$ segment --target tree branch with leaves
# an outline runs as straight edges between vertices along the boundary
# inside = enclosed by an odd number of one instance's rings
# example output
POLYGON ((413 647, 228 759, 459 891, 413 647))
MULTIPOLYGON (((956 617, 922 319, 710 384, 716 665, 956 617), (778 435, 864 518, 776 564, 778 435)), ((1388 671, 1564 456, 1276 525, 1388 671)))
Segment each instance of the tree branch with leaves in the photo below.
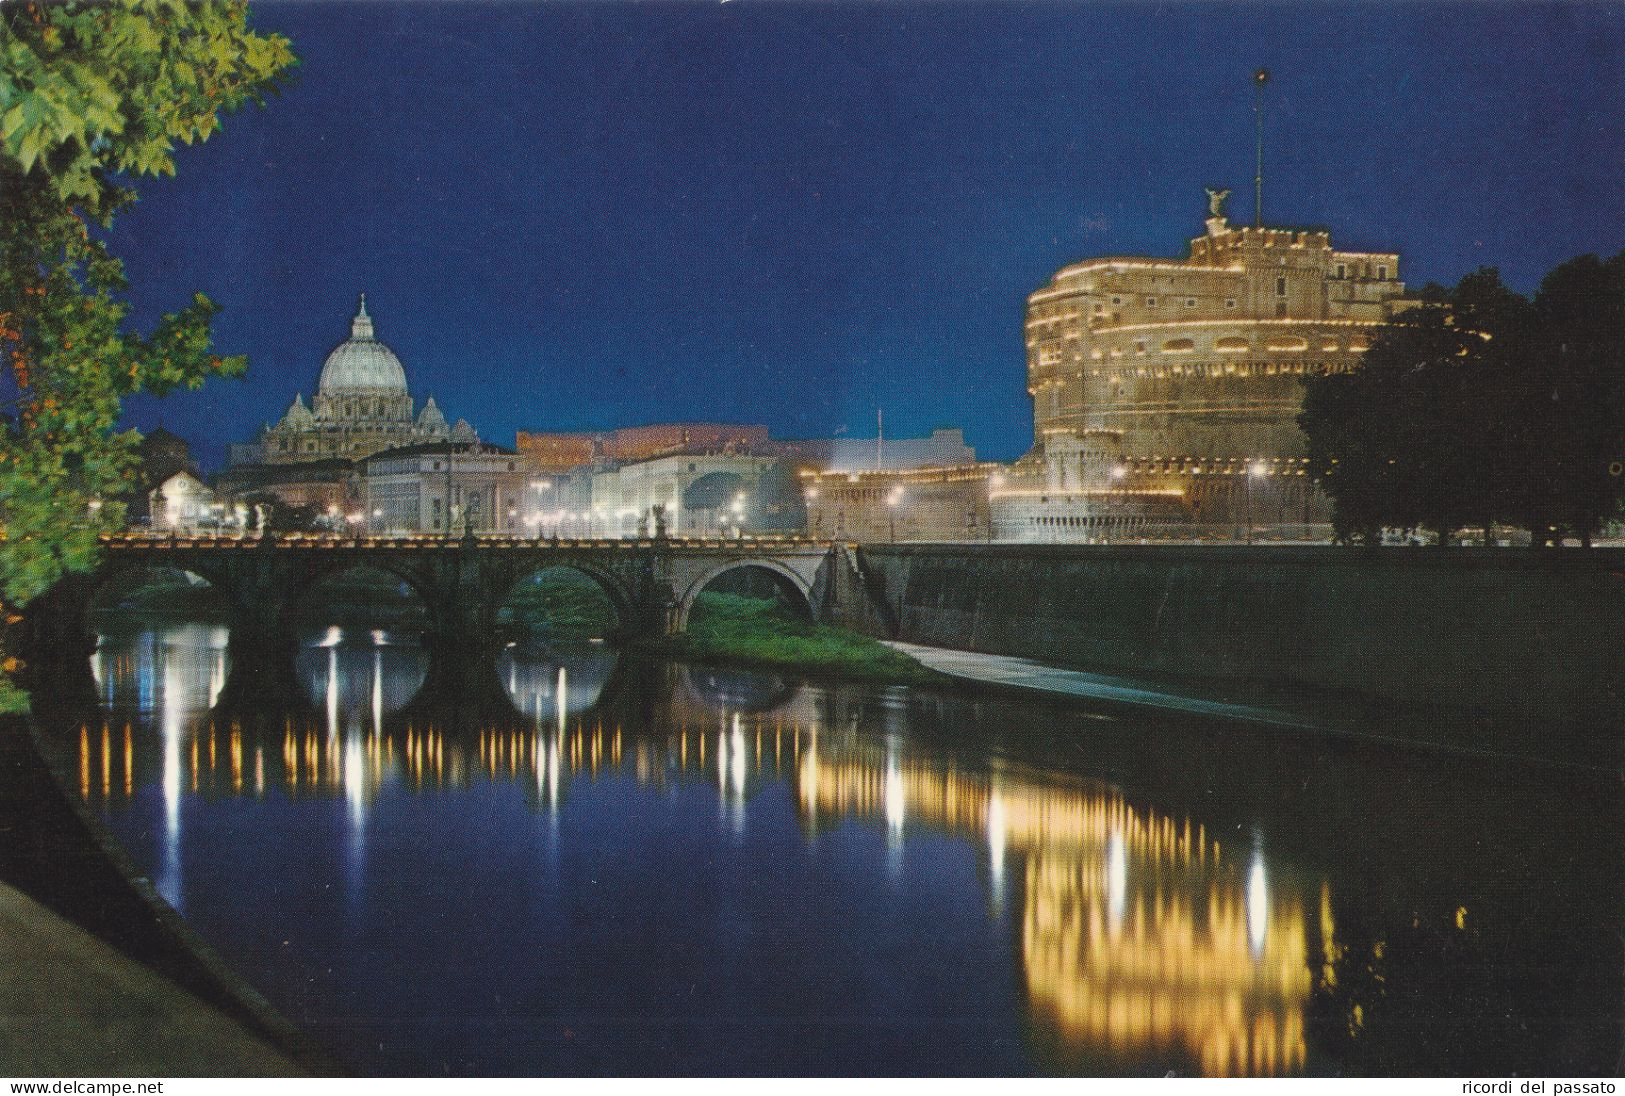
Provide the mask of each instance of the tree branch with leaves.
POLYGON ((95 565, 98 534, 122 523, 117 497, 132 481, 138 433, 116 429, 123 397, 139 392, 162 394, 244 372, 246 359, 218 355, 211 349, 211 323, 219 307, 199 292, 146 333, 129 330, 124 269, 104 238, 117 213, 135 200, 133 178, 174 173, 176 146, 204 141, 220 128, 222 114, 264 100, 296 62, 285 37, 252 31, 245 2, 118 1, 111 3, 31 3, 0 6, 0 406, 0 599, 8 616, 67 572, 95 565))

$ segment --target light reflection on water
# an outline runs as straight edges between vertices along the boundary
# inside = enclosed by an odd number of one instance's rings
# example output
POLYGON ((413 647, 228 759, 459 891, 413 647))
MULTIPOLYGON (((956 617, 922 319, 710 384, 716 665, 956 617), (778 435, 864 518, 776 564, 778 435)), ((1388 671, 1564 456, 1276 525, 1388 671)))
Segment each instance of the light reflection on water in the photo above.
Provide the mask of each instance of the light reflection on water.
POLYGON ((622 670, 612 649, 508 650, 494 667, 513 709, 472 730, 454 731, 417 712, 428 663, 421 649, 392 633, 339 629, 313 635, 296 660, 300 704, 257 720, 215 711, 228 672, 223 628, 185 626, 104 637, 92 664, 105 715, 72 728, 65 765, 173 903, 270 996, 369 1071, 584 1072, 1164 1072, 1273 1076, 1314 1068, 1313 1022, 1320 1017, 1322 1067, 1360 1049, 1365 1014, 1385 992, 1385 941, 1346 940, 1336 909, 1361 898, 1277 855, 1257 828, 1216 831, 1202 815, 1131 799, 1120 788, 1023 758, 917 733, 921 712, 897 693, 830 690, 737 671, 671 666, 622 670), (794 1017, 800 995, 812 1014, 848 1007, 859 1031, 876 1008, 950 1011, 952 1038, 912 1043, 829 1034, 810 1019, 778 1035, 708 1022, 705 1007, 794 1017), (452 1001, 489 983, 545 1020, 501 1038, 418 1017, 491 1007, 452 1001), (685 952, 689 931, 727 951, 760 933, 790 932, 823 961, 810 966, 767 947, 741 973, 724 957, 685 952), (618 1030, 625 1056, 539 1035, 613 1023, 624 994, 658 999, 652 1017, 618 1030), (272 850, 279 905, 245 899, 226 879, 235 860, 272 850), (611 931, 569 906, 620 874, 632 897, 611 931), (506 936, 550 933, 550 948, 485 951, 484 906, 509 909, 506 936), (728 1044, 722 1060, 649 1033, 661 1024, 728 1044), (460 868, 455 893, 420 866, 429 840, 460 868), (343 892, 343 920, 327 926, 304 908, 326 886, 343 892), (458 957, 444 983, 380 975, 376 963, 434 970, 458 957), (312 999, 307 969, 326 964, 331 998, 312 999), (689 981, 714 980, 708 1006, 688 1004, 689 981), (895 999, 900 987, 945 978, 932 992, 895 999), (541 820, 536 852, 525 852, 526 816, 541 820), (966 949, 946 956, 932 939, 938 929, 966 949), (395 920, 420 926, 409 943, 390 935, 395 920), (714 832, 683 804, 711 805, 714 832), (317 835, 305 861, 286 852, 317 835), (843 950, 847 938, 873 939, 868 950, 843 950), (787 886, 792 866, 811 880, 787 886), (335 957, 335 934, 352 943, 335 957))
MULTIPOLYGON (((1303 1010, 1310 988, 1303 907, 1294 894, 1269 894, 1259 853, 1250 867, 1193 823, 1129 805, 1109 788, 1057 783, 1029 773, 964 771, 892 732, 880 743, 822 729, 813 690, 789 688, 769 712, 711 709, 705 699, 719 684, 689 672, 671 706, 675 727, 633 732, 592 712, 614 667, 615 653, 599 648, 540 658, 510 650, 498 670, 515 704, 533 723, 451 738, 434 726, 393 726, 388 718, 412 700, 427 671, 422 650, 383 635, 332 630, 298 654, 297 673, 316 715, 284 719, 280 733, 247 734, 237 721, 223 727, 208 715, 223 681, 224 631, 193 629, 177 634, 144 632, 129 651, 110 641, 96 652, 96 675, 110 704, 158 714, 165 826, 160 892, 180 908, 185 901, 178 874, 181 788, 199 796, 330 796, 342 799, 353 838, 363 834, 370 806, 388 789, 465 790, 493 781, 522 784, 534 808, 557 817, 577 780, 624 768, 643 787, 690 781, 713 786, 730 830, 746 829, 754 795, 765 782, 787 782, 799 821, 810 835, 856 820, 882 826, 893 854, 917 831, 962 837, 987 850, 993 905, 1003 903, 1007 877, 1019 877, 1022 907, 1012 920, 1033 1021, 1054 1026, 1064 1040, 1135 1054, 1181 1050, 1211 1074, 1291 1072, 1304 1062, 1303 1010)), ((81 789, 87 797, 115 802, 130 798, 135 781, 130 723, 110 748, 111 724, 80 734, 81 789)), ((355 840, 345 874, 360 874, 364 840, 355 840)), ((888 872, 900 871, 901 856, 887 855, 888 872)), ((738 682, 723 682, 724 695, 737 695, 738 682)))

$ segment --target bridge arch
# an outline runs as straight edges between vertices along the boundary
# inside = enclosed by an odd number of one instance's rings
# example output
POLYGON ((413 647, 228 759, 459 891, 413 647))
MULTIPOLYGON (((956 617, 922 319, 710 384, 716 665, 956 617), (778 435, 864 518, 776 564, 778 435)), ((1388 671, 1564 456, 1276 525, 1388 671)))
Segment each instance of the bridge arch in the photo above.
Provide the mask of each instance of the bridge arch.
POLYGON ((677 601, 674 632, 686 631, 696 598, 712 583, 720 577, 738 571, 754 570, 768 574, 793 607, 808 620, 814 619, 812 584, 792 567, 773 557, 730 558, 708 567, 690 582, 677 601))
POLYGON ((421 627, 426 631, 433 631, 443 615, 444 607, 428 577, 408 567, 400 566, 385 556, 381 558, 338 558, 308 564, 300 569, 289 585, 277 609, 279 622, 285 630, 295 628, 310 611, 312 599, 322 586, 353 575, 382 575, 407 587, 423 614, 421 627))
MULTIPOLYGON (((200 566, 189 560, 180 564, 148 559, 124 560, 93 573, 91 580, 85 585, 83 611, 87 614, 118 607, 109 603, 109 596, 126 598, 159 577, 172 576, 183 581, 175 583, 178 593, 184 588, 208 591, 208 599, 217 603, 213 608, 228 612, 232 606, 233 590, 227 576, 207 566, 200 566)), ((168 606, 156 605, 150 608, 164 610, 168 606)))
POLYGON ((495 590, 493 612, 499 612, 512 604, 524 585, 550 572, 562 572, 583 577, 591 582, 608 602, 613 618, 612 636, 622 636, 631 626, 637 612, 632 595, 623 582, 610 572, 580 560, 566 558, 556 560, 546 559, 527 561, 516 566, 499 581, 495 590))

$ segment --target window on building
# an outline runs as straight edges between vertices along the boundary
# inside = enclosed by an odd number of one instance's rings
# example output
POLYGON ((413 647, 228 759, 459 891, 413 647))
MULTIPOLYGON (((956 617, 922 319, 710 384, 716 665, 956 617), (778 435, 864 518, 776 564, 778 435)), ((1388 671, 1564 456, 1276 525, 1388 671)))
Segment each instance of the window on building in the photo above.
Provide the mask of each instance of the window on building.
POLYGON ((1197 300, 1193 297, 1189 297, 1185 299, 1185 308, 1193 308, 1197 306, 1197 300))
POLYGON ((1287 292, 1287 279, 1284 277, 1278 277, 1276 283, 1276 294, 1279 296, 1285 296, 1287 292))
POLYGON ((1157 307, 1158 301, 1155 296, 1149 296, 1145 298, 1145 306, 1148 308, 1153 308, 1157 307))
POLYGON ((1225 309, 1235 309, 1237 306, 1237 300, 1234 298, 1227 298, 1225 301, 1225 309))
POLYGON ((1336 269, 1336 277, 1342 279, 1346 277, 1346 264, 1337 264, 1336 269))
POLYGON ((1376 276, 1378 280, 1387 280, 1387 270, 1386 266, 1378 266, 1376 276))
POLYGON ((1283 300, 1277 302, 1276 311, 1277 318, 1286 316, 1287 303, 1283 300))
POLYGON ((1120 306, 1122 303, 1122 298, 1119 296, 1114 296, 1110 299, 1113 306, 1120 306))

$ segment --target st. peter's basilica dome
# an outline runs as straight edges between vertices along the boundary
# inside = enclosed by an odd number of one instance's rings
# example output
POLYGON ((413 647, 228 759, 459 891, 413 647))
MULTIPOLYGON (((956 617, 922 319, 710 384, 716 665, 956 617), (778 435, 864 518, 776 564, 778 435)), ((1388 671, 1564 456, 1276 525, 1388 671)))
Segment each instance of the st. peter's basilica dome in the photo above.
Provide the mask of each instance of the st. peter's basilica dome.
POLYGON ((325 396, 353 393, 399 395, 407 395, 407 382, 402 364, 393 351, 374 337, 372 321, 366 310, 365 294, 361 295, 359 310, 352 323, 352 336, 332 350, 326 359, 320 375, 318 393, 325 396))

